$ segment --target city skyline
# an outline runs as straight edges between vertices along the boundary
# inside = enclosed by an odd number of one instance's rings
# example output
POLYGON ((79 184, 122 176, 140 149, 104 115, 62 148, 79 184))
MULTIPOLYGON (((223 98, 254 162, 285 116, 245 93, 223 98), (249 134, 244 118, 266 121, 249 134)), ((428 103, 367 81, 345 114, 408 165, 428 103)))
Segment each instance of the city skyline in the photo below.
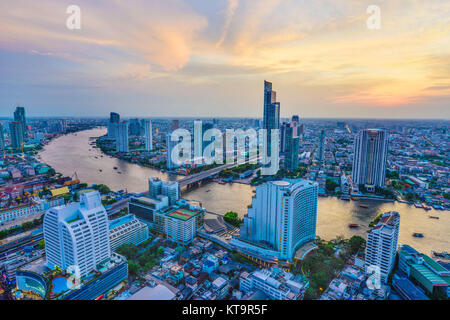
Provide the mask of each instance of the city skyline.
POLYGON ((81 113, 92 116, 102 116, 112 110, 126 116, 174 117, 195 114, 201 117, 259 117, 262 101, 260 86, 264 79, 274 83, 282 98, 281 118, 296 114, 304 118, 445 118, 450 90, 447 66, 449 51, 447 13, 450 5, 444 1, 414 2, 408 1, 380 2, 381 28, 373 31, 367 28, 367 4, 354 1, 304 3, 296 1, 260 1, 256 3, 234 0, 206 3, 196 0, 167 2, 157 1, 137 1, 129 6, 79 1, 82 22, 80 30, 67 30, 66 25, 66 5, 43 0, 38 5, 28 0, 0 6, 1 27, 0 58, 3 75, 0 116, 6 116, 17 104, 27 108, 27 116, 75 116, 81 113), (130 17, 120 22, 120 14, 130 17))

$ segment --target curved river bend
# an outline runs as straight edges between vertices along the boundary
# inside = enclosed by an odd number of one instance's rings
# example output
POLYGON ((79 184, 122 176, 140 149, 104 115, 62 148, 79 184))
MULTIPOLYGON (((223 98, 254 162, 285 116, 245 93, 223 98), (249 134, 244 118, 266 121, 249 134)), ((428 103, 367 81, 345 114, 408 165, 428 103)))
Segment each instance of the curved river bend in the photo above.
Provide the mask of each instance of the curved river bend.
MULTIPOLYGON (((358 202, 353 201, 347 202, 333 197, 319 198, 318 210, 317 233, 321 238, 332 239, 339 235, 349 237, 356 234, 366 238, 368 224, 380 213, 394 210, 400 212, 401 216, 399 242, 411 245, 423 253, 431 254, 431 250, 440 251, 450 251, 450 211, 427 211, 402 203, 387 203, 376 201, 365 201, 369 208, 361 208, 358 202), (356 229, 348 229, 349 223, 355 223, 363 226, 356 229), (415 232, 424 233, 424 238, 415 238, 411 236, 415 232), (441 219, 430 219, 429 215, 437 216, 441 219)), ((148 189, 148 177, 157 177, 168 180, 177 180, 179 176, 166 174, 154 169, 144 167, 104 155, 99 149, 90 147, 89 138, 101 136, 107 132, 104 128, 99 128, 62 136, 50 142, 39 155, 43 161, 64 175, 71 176, 76 172, 81 181, 91 184, 105 184, 114 190, 126 189, 130 192, 141 192, 148 189)), ((230 210, 238 212, 241 217, 247 212, 247 207, 251 202, 254 187, 237 183, 222 185, 211 182, 183 194, 186 199, 200 201, 207 210, 222 214, 230 210)))

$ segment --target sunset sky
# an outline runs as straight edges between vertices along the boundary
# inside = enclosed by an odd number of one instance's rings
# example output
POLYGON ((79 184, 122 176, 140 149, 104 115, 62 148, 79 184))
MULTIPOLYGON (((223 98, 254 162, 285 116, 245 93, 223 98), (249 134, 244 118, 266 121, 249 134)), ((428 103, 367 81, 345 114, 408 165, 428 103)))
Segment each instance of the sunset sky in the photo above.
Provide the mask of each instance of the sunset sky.
POLYGON ((330 0, 326 1, 296 0, 75 0, 1 0, 0 8, 0 116, 11 116, 16 105, 25 106, 28 116, 107 116, 111 110, 126 116, 149 117, 155 116, 184 117, 262 117, 264 79, 272 82, 284 118, 296 113, 302 117, 442 118, 450 119, 450 0, 330 0), (69 30, 66 26, 66 8, 73 3, 81 8, 81 30, 69 30), (367 7, 374 4, 381 8, 381 29, 372 31, 366 27, 367 7))

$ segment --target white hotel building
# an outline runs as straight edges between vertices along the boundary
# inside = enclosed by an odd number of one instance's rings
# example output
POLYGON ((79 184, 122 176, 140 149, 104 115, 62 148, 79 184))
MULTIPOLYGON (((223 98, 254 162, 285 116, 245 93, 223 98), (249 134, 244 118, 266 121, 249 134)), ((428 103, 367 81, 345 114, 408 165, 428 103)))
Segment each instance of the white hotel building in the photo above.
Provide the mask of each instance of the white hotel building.
POLYGON ((101 198, 98 191, 91 191, 80 194, 80 203, 74 203, 49 209, 45 214, 43 226, 47 264, 50 268, 58 267, 65 270, 69 267, 78 266, 80 270, 80 275, 83 276, 95 269, 99 263, 111 257, 109 234, 109 225, 107 213, 101 202, 101 198))
POLYGON ((316 233, 318 185, 310 180, 287 180, 269 182, 257 187, 256 196, 252 200, 252 205, 248 212, 248 216, 244 218, 244 224, 241 228, 239 238, 232 238, 230 244, 234 246, 241 252, 263 260, 285 260, 292 261, 296 251, 300 246, 311 240, 315 239, 316 233))
POLYGON ((369 266, 378 266, 380 270, 381 281, 385 283, 394 266, 397 249, 400 220, 400 213, 393 211, 383 214, 376 226, 372 228, 368 234, 366 249, 365 262, 366 271, 369 266))

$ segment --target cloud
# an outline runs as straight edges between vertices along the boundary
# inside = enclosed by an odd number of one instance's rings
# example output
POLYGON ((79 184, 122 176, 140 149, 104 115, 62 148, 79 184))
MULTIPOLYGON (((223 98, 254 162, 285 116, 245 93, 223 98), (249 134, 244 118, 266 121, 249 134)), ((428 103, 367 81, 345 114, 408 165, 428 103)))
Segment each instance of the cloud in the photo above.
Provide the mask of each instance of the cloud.
POLYGON ((222 35, 218 42, 217 41, 216 47, 220 47, 224 41, 227 35, 231 22, 239 3, 239 0, 228 0, 228 3, 226 11, 224 27, 223 28, 222 35))

